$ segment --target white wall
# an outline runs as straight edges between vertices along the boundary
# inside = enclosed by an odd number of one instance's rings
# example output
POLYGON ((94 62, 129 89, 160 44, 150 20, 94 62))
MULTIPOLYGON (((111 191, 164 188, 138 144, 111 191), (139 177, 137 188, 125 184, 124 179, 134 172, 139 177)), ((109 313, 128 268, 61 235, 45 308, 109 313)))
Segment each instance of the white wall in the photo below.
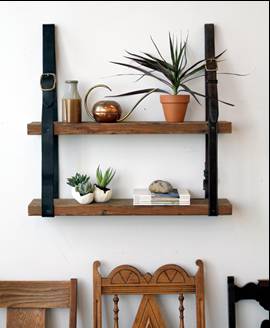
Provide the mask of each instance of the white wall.
MULTIPOLYGON (((91 327, 92 262, 97 259, 104 261, 104 273, 119 264, 128 263, 147 271, 153 271, 162 264, 173 262, 180 264, 195 273, 195 259, 200 258, 206 262, 206 286, 207 328, 227 328, 226 276, 235 274, 240 284, 268 277, 268 127, 269 110, 268 93, 268 2, 163 1, 39 2, 5 2, 0 4, 0 73, 1 106, 0 125, 1 160, 0 183, 0 279, 68 279, 76 276, 79 280, 79 328, 91 327), (235 110, 221 105, 220 119, 232 120, 234 128, 233 135, 220 135, 220 153, 219 166, 220 196, 230 198, 234 207, 234 215, 227 217, 212 218, 204 217, 85 217, 58 218, 49 220, 27 216, 27 206, 32 198, 40 197, 40 137, 27 137, 26 124, 41 118, 41 93, 39 87, 39 75, 41 71, 41 23, 57 23, 59 90, 59 101, 63 93, 63 84, 66 79, 79 79, 82 96, 88 87, 98 82, 109 83, 117 93, 137 87, 130 78, 111 78, 110 76, 124 71, 108 62, 112 60, 121 60, 125 49, 136 51, 153 51, 149 36, 153 36, 166 53, 168 31, 190 33, 190 58, 194 60, 203 57, 204 45, 204 23, 216 23, 217 51, 228 49, 221 71, 251 73, 245 78, 220 77, 220 97, 236 104, 235 110)), ((117 176, 113 185, 116 197, 131 196, 133 187, 145 186, 155 178, 164 178, 189 187, 195 195, 202 195, 204 140, 202 136, 106 136, 60 137, 61 196, 69 197, 69 189, 65 184, 65 179, 76 171, 84 171, 93 175, 98 164, 117 168, 117 176)), ((239 316, 239 327, 248 328, 258 327, 258 322, 267 316, 254 302, 242 303, 239 316)), ((132 116, 134 120, 164 120, 157 95, 153 96, 132 116)), ((192 101, 187 118, 194 120, 204 118, 204 109, 192 101)), ((65 327, 65 315, 58 313, 50 318, 50 327, 65 327)), ((130 316, 122 310, 121 314, 127 321, 122 323, 122 327, 131 327, 130 316)), ((177 311, 175 302, 174 318, 170 318, 170 327, 177 327, 177 311)), ((124 99, 121 104, 128 109, 135 99, 124 99)), ((156 85, 146 79, 141 85, 147 87, 156 85)), ((203 90, 203 80, 194 84, 195 88, 203 90)), ((191 319, 189 327, 195 327, 191 319)))

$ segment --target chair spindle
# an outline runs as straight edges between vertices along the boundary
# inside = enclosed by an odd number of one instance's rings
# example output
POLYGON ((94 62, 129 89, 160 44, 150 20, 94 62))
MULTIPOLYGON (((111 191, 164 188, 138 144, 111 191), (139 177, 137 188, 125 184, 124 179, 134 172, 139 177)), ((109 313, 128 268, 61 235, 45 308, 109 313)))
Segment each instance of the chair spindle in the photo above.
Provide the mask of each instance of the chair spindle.
POLYGON ((185 328, 184 317, 184 313, 185 309, 184 304, 184 294, 180 294, 179 299, 178 297, 180 305, 179 307, 180 317, 179 315, 180 321, 179 327, 181 328, 185 328))
POLYGON ((119 328, 119 306, 118 308, 119 299, 118 295, 115 295, 113 299, 114 305, 114 310, 113 308, 114 316, 114 328, 119 328))

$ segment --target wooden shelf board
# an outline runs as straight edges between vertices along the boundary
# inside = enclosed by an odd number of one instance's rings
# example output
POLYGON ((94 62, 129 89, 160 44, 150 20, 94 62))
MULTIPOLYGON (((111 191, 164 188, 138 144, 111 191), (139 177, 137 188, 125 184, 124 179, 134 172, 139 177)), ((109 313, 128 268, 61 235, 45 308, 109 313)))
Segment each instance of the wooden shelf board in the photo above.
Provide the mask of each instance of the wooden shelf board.
MULTIPOLYGON (((95 203, 88 205, 81 205, 72 199, 55 199, 54 203, 55 209, 55 216, 88 216, 115 215, 119 216, 121 215, 130 216, 134 215, 151 216, 164 215, 162 216, 179 215, 195 215, 193 216, 201 215, 208 216, 208 201, 204 199, 192 199, 191 206, 133 206, 133 199, 114 199, 107 203, 95 203)), ((28 211, 29 216, 41 216, 41 199, 35 199, 29 204, 28 211)), ((232 215, 232 204, 226 199, 219 199, 219 215, 232 215)))
MULTIPOLYGON (((71 135, 104 134, 204 134, 208 132, 208 123, 204 121, 188 121, 181 123, 156 122, 147 121, 143 122, 137 121, 133 122, 109 123, 83 122, 81 123, 68 123, 58 122, 54 123, 54 131, 55 135, 71 135)), ((28 124, 27 129, 28 135, 41 135, 41 122, 33 122, 28 124)), ((232 122, 220 121, 218 124, 218 133, 232 133, 232 122)))

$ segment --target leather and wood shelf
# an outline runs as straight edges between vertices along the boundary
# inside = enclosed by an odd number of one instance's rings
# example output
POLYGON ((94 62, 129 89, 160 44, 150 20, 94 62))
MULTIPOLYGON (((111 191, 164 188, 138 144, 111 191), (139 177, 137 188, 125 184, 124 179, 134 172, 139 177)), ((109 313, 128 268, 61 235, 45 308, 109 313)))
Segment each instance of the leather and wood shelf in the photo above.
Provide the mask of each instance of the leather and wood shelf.
MULTIPOLYGON (((205 120, 199 121, 186 121, 182 123, 174 123, 151 121, 127 121, 116 123, 107 123, 85 122, 74 124, 59 122, 58 117, 56 88, 52 93, 43 92, 42 122, 33 122, 28 124, 27 129, 28 135, 42 135, 42 140, 42 166, 41 179, 42 199, 33 200, 29 206, 29 215, 46 217, 63 216, 129 215, 203 215, 207 216, 232 215, 232 206, 227 199, 218 199, 218 133, 232 133, 232 123, 227 121, 219 121, 218 94, 217 85, 218 81, 215 66, 215 34, 214 24, 205 24, 204 32, 205 38, 205 56, 206 60, 205 79, 205 93, 207 97, 205 104, 205 120), (75 200, 67 199, 59 199, 59 135, 115 135, 113 134, 126 135, 159 135, 198 134, 204 135, 205 143, 205 158, 203 186, 206 199, 193 199, 191 206, 133 206, 132 199, 116 199, 104 204, 79 205, 75 200), (55 97, 52 102, 51 96, 55 97)), ((53 49, 53 51, 45 52, 44 55, 49 58, 49 63, 55 63, 54 44, 50 44, 54 39, 54 28, 50 25, 49 30, 45 29, 49 36, 43 39, 43 49, 53 49)), ((54 65, 50 70, 46 69, 45 72, 56 72, 54 65)))
MULTIPOLYGON (((54 122, 54 135, 74 135, 109 134, 208 134, 208 123, 205 121, 186 121, 182 123, 173 123, 153 121, 135 121, 131 122, 111 123, 98 123, 92 122, 72 123, 54 122)), ((27 129, 28 135, 41 135, 41 122, 33 122, 28 124, 27 129)), ((228 134, 232 133, 232 123, 227 121, 220 121, 218 124, 218 133, 224 133, 228 134)))
MULTIPOLYGON (((192 199, 190 206, 133 206, 133 199, 114 199, 107 203, 95 203, 88 205, 81 205, 72 199, 54 199, 54 206, 55 216, 108 216, 112 215, 123 216, 155 216, 159 215, 166 216, 178 216, 182 215, 189 216, 202 215, 207 216, 209 212, 209 207, 208 200, 204 199, 192 199)), ((41 203, 41 199, 35 199, 28 205, 28 212, 29 216, 41 216, 42 212, 41 203)), ((219 215, 232 215, 232 204, 226 199, 219 199, 218 201, 219 215)))
MULTIPOLYGON (((111 216, 156 216, 160 215, 165 216, 205 216, 209 215, 209 201, 202 198, 200 199, 192 199, 191 206, 133 206, 133 199, 114 199, 107 203, 96 203, 88 205, 81 205, 72 199, 54 199, 54 216, 111 216)), ((110 123, 83 122, 76 124, 72 123, 54 122, 54 135, 102 135, 125 134, 207 134, 209 130, 207 121, 186 121, 182 123, 155 122, 149 121, 134 121, 132 122, 110 123)), ((35 199, 28 205, 28 212, 29 216, 42 216, 42 204, 41 199, 35 199)), ((218 202, 219 215, 232 215, 232 204, 226 199, 219 199, 218 202)), ((41 135, 41 122, 33 122, 27 125, 28 135, 41 135)), ((218 124, 218 132, 227 134, 232 133, 232 122, 220 121, 218 124)))

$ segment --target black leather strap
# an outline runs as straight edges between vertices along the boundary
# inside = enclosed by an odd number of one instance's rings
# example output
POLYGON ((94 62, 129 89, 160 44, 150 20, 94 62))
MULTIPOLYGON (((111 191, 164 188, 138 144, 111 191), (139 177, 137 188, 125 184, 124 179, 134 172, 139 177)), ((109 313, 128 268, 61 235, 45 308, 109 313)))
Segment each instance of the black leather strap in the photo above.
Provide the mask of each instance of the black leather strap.
POLYGON ((219 214, 218 207, 218 145, 217 126, 219 114, 217 82, 217 71, 216 73, 217 66, 214 59, 215 55, 215 30, 213 24, 205 24, 205 57, 207 60, 205 75, 206 101, 206 119, 208 122, 208 133, 206 136, 206 164, 204 185, 209 203, 209 216, 216 216, 219 214))
POLYGON ((55 26, 52 24, 48 25, 43 25, 43 74, 41 78, 42 95, 42 217, 54 217, 54 198, 59 198, 59 184, 58 182, 59 178, 58 155, 58 137, 54 135, 54 121, 58 120, 57 94, 56 83, 56 67, 55 44, 55 26))

